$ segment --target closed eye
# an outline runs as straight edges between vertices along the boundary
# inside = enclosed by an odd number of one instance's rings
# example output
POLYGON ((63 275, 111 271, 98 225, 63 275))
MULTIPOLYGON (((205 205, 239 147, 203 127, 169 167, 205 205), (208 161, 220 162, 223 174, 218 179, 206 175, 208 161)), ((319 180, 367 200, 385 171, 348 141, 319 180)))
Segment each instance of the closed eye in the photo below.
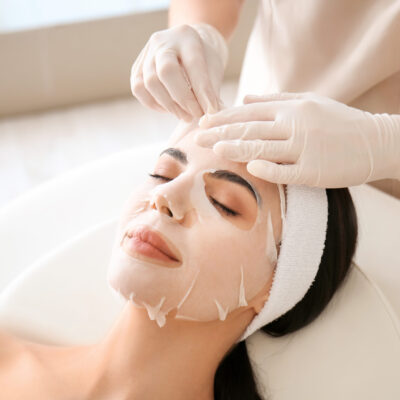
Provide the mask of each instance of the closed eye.
MULTIPOLYGON (((216 200, 210 196, 210 200, 214 205, 217 208, 221 211, 226 215, 231 216, 235 216, 240 214, 237 212, 227 207, 216 200)), ((153 174, 149 173, 149 176, 155 179, 158 179, 167 182, 172 180, 172 178, 170 178, 157 174, 153 174)))
POLYGON ((224 213, 227 215, 234 216, 238 215, 240 214, 236 212, 227 207, 220 203, 216 200, 214 198, 210 197, 212 203, 224 213))
POLYGON ((159 179, 164 181, 168 181, 172 180, 172 178, 168 178, 157 174, 153 174, 149 173, 149 176, 155 178, 155 179, 159 179))

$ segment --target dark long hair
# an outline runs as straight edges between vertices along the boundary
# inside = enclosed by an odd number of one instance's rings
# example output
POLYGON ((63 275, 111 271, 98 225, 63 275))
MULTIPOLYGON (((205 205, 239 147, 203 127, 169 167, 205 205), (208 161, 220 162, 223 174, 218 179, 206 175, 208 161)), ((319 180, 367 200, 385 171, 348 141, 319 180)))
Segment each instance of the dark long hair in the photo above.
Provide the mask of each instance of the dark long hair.
MULTIPOLYGON (((328 201, 328 224, 324 250, 318 272, 312 285, 301 301, 296 304, 293 308, 280 317, 261 328, 267 334, 276 337, 282 336, 295 331, 311 323, 322 312, 344 280, 349 270, 356 247, 358 231, 356 211, 348 188, 339 189, 326 189, 328 201)), ((225 356, 217 369, 214 381, 214 400, 263 400, 258 392, 255 378, 246 348, 245 341, 241 341, 232 348, 225 356)))

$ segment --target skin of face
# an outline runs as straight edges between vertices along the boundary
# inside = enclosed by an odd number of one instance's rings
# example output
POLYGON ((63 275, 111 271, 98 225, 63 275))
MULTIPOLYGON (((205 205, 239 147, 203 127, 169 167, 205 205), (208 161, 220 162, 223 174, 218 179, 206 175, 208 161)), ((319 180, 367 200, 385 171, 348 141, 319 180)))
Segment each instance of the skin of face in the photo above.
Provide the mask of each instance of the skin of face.
POLYGON ((277 185, 254 177, 247 172, 245 163, 237 163, 218 156, 210 149, 199 146, 193 141, 197 129, 192 129, 171 146, 174 150, 169 150, 161 154, 153 169, 147 172, 154 175, 145 177, 145 182, 129 197, 120 220, 108 273, 108 284, 139 307, 145 307, 151 319, 155 319, 161 327, 165 322, 165 316, 172 315, 176 318, 199 321, 223 320, 235 309, 252 305, 263 296, 256 309, 258 313, 267 297, 275 266, 268 256, 268 246, 279 242, 282 228, 279 193, 277 185), (160 234, 179 257, 179 262, 171 263, 150 258, 138 252, 133 254, 128 249, 126 233, 143 225, 160 234), (236 174, 247 182, 247 186, 223 178, 221 171, 236 174), (268 218, 271 218, 273 231, 268 229, 268 218), (255 197, 251 189, 258 193, 255 197))

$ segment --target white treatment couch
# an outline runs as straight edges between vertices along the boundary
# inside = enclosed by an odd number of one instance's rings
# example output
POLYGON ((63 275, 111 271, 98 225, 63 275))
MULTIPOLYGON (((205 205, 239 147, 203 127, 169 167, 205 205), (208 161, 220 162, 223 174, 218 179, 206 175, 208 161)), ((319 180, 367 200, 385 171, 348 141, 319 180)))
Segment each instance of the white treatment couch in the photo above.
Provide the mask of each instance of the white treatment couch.
MULTIPOLYGON (((0 328, 26 339, 43 343, 65 345, 96 343, 111 327, 124 304, 107 287, 106 274, 117 218, 124 202, 133 188, 151 169, 159 153, 165 147, 166 141, 129 150, 86 165, 46 183, 22 196, 0 211, 0 328)), ((274 400, 353 400, 400 399, 400 250, 400 202, 367 185, 351 188, 359 216, 360 238, 355 260, 348 278, 319 318, 306 328, 281 338, 273 338, 258 332, 247 340, 248 350, 264 393, 269 393, 274 400)))

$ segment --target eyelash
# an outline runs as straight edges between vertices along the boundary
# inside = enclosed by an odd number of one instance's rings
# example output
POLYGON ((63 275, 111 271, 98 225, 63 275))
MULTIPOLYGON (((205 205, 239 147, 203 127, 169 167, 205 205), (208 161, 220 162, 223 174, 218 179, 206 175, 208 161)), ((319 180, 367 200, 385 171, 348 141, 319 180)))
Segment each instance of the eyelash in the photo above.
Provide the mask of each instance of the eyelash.
POLYGON ((238 213, 228 208, 222 204, 218 202, 218 201, 211 197, 210 198, 211 200, 214 205, 216 206, 223 212, 227 215, 231 216, 235 216, 239 214, 238 213))
MULTIPOLYGON (((240 214, 236 212, 227 207, 220 203, 216 200, 214 198, 210 197, 212 203, 218 208, 225 214, 229 216, 235 216, 240 214)), ((149 176, 153 178, 162 180, 167 182, 168 181, 172 180, 173 179, 169 178, 156 174, 153 174, 149 173, 149 176)))
POLYGON ((153 174, 149 173, 148 175, 151 177, 158 179, 164 180, 165 181, 169 181, 173 179, 169 178, 156 174, 153 174))

